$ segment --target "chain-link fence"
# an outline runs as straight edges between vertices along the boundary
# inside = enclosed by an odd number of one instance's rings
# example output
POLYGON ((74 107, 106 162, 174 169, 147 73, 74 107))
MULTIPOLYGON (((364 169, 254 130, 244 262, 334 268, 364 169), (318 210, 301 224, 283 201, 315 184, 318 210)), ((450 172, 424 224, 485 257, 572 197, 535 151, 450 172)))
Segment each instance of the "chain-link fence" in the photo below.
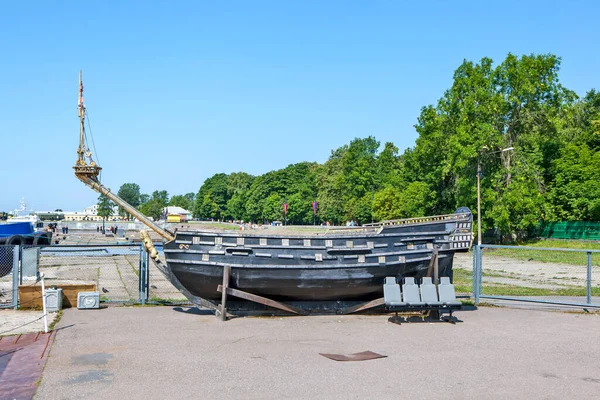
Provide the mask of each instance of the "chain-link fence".
POLYGON ((0 308, 16 308, 16 285, 18 285, 18 272, 16 275, 13 271, 18 271, 18 267, 19 247, 11 245, 0 245, 0 308))
MULTIPOLYGON (((149 259, 142 246, 138 244, 112 245, 35 246, 0 246, 0 308, 39 307, 39 295, 33 299, 25 294, 29 286, 39 286, 38 279, 43 272, 47 287, 69 288, 75 291, 99 291, 101 302, 168 304, 185 304, 190 303, 164 276, 149 259), (19 289, 23 292, 26 299, 19 298, 19 289)), ((163 261, 162 247, 157 246, 163 261)))
POLYGON ((475 299, 484 298, 584 306, 600 306, 600 250, 562 249, 491 245, 482 245, 475 248, 476 288, 475 299))
MULTIPOLYGON (((163 274, 146 255, 147 262, 146 265, 148 266, 146 276, 147 288, 145 293, 146 295, 146 302, 150 304, 189 304, 189 300, 165 278, 163 274)), ((155 247, 163 264, 167 264, 166 263, 162 247, 162 245, 155 245, 155 247)))
POLYGON ((77 285, 83 291, 94 286, 100 293, 101 301, 112 302, 138 302, 140 298, 139 282, 140 270, 141 249, 140 245, 104 245, 100 246, 88 245, 81 246, 57 246, 37 247, 23 246, 22 265, 22 274, 25 280, 35 268, 36 256, 38 260, 38 271, 44 274, 47 286, 77 285))
POLYGON ((468 298, 472 297, 473 291, 473 278, 474 280, 473 267, 474 263, 473 258, 473 252, 458 252, 453 255, 452 282, 454 286, 457 297, 464 298, 468 298))

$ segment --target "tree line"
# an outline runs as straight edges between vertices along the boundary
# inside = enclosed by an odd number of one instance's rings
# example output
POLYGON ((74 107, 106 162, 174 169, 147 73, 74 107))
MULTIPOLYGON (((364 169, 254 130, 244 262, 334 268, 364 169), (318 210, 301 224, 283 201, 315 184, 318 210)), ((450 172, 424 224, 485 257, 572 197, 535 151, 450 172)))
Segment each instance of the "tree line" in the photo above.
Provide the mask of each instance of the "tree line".
POLYGON ((286 218, 290 224, 312 224, 313 220, 338 224, 353 220, 361 224, 381 220, 450 213, 465 205, 476 214, 478 169, 481 180, 482 224, 484 229, 495 227, 503 234, 531 230, 541 221, 600 221, 600 97, 593 88, 581 98, 559 82, 560 58, 551 54, 517 56, 510 54, 497 66, 488 57, 475 62, 465 60, 454 73, 452 85, 435 104, 423 107, 415 126, 418 136, 415 145, 401 153, 393 143, 381 144, 375 137, 357 138, 333 151, 325 163, 303 162, 257 176, 241 172, 229 174, 219 173, 207 179, 196 193, 169 197, 166 191, 156 191, 149 195, 140 194, 138 185, 130 183, 120 186, 119 195, 146 214, 158 218, 166 205, 177 205, 192 211, 195 218, 254 221, 264 223, 285 218, 283 203, 288 205, 286 218), (315 217, 313 205, 314 200, 318 205, 315 217))

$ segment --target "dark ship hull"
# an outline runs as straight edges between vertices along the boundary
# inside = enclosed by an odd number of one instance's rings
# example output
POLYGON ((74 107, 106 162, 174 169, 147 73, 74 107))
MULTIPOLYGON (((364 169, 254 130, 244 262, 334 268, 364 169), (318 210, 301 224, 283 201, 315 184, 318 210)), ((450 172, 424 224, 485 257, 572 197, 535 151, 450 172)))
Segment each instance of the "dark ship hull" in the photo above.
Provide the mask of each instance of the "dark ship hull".
POLYGON ((382 285, 386 276, 421 278, 431 272, 432 258, 436 252, 439 276, 452 276, 453 254, 457 251, 467 251, 471 244, 472 215, 468 209, 460 209, 456 214, 379 223, 355 229, 344 229, 308 236, 283 236, 235 233, 192 231, 178 231, 175 239, 164 244, 164 249, 167 265, 171 273, 191 295, 208 300, 221 299, 221 294, 216 287, 222 283, 224 266, 231 266, 230 287, 278 301, 366 301, 382 297, 382 285))

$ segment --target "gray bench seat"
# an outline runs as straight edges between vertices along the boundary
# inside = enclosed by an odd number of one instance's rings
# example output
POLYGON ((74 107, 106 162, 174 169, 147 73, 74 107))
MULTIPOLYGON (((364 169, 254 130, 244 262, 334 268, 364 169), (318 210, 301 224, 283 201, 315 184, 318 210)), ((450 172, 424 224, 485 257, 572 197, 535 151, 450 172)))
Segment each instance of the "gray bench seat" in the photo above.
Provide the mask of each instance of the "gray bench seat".
POLYGON ((462 303, 457 301, 454 287, 450 282, 450 277, 441 277, 439 286, 434 285, 431 277, 423 277, 421 285, 416 285, 414 277, 405 277, 402 286, 402 292, 395 277, 386 277, 384 285, 384 302, 387 310, 396 312, 407 311, 438 311, 437 316, 445 312, 450 314, 451 318, 453 311, 462 309, 462 303))

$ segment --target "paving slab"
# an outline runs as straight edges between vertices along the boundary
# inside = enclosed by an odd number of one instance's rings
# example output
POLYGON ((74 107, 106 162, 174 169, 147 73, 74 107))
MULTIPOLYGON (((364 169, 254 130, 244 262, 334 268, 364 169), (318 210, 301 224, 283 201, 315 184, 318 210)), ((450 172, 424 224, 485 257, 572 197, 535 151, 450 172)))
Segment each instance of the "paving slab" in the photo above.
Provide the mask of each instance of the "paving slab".
POLYGON ((0 399, 25 400, 32 399, 36 391, 42 371, 48 355, 48 349, 50 348, 54 334, 51 332, 46 334, 42 333, 30 333, 0 337, 0 399))
POLYGON ((212 314, 192 308, 162 307, 111 307, 100 310, 65 310, 35 399, 125 398, 130 399, 369 399, 428 398, 435 399, 562 399, 567 398, 596 399, 600 390, 600 316, 596 314, 578 314, 489 307, 455 314, 463 321, 453 325, 446 323, 412 323, 399 325, 388 322, 388 316, 346 316, 239 318, 220 323, 212 314), (324 357, 318 353, 350 354, 371 351, 388 357, 366 361, 337 362, 324 357))

